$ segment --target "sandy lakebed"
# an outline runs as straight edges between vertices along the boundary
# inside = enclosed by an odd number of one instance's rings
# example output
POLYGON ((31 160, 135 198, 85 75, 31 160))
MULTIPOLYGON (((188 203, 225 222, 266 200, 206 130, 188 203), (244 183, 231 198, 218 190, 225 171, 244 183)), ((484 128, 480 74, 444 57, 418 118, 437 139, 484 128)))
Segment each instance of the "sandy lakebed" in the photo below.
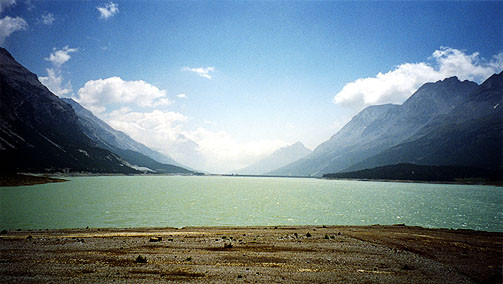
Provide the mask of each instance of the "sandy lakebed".
POLYGON ((179 283, 424 283, 502 283, 503 233, 462 230, 432 229, 404 226, 376 226, 239 227, 165 228, 42 230, 38 231, 2 231, 0 238, 0 282, 5 283, 179 283))

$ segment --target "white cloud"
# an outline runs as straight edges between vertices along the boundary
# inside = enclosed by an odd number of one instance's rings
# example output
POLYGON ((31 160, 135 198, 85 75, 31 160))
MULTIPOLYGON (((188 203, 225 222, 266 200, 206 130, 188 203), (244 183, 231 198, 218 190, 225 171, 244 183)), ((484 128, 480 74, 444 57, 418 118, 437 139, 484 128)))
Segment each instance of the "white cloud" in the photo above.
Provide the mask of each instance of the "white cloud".
POLYGON ((276 150, 289 144, 280 140, 271 140, 267 139, 245 142, 240 142, 224 131, 211 131, 200 127, 193 131, 186 131, 182 133, 186 137, 197 144, 197 151, 202 158, 198 165, 193 166, 215 173, 228 173, 232 170, 242 168, 270 154, 276 150))
POLYGON ((218 124, 217 122, 211 120, 205 119, 203 121, 204 125, 205 124, 216 127, 218 124))
POLYGON ((57 70, 53 68, 48 68, 47 70, 46 68, 48 75, 45 77, 39 77, 40 82, 44 85, 53 93, 61 97, 61 96, 65 96, 70 94, 73 90, 70 82, 63 83, 64 80, 61 74, 60 70, 57 70))
POLYGON ((447 47, 443 47, 435 51, 430 59, 434 61, 432 64, 426 62, 412 63, 405 63, 386 73, 378 73, 375 77, 365 78, 361 78, 346 84, 339 93, 337 93, 333 99, 334 103, 352 107, 358 110, 370 105, 389 103, 402 103, 424 83, 437 81, 449 77, 456 76, 461 80, 472 80, 480 83, 494 73, 497 73, 503 70, 503 53, 498 54, 488 61, 480 57, 478 53, 467 54, 459 50, 447 47))
POLYGON ((125 81, 118 77, 110 77, 110 78, 87 81, 82 88, 78 90, 78 96, 77 100, 85 107, 93 110, 98 113, 106 110, 106 106, 110 104, 126 104, 130 103, 144 107, 166 106, 172 103, 166 96, 166 90, 162 90, 142 80, 134 81, 125 81))
POLYGON ((59 68, 65 63, 69 60, 71 59, 70 53, 77 52, 79 48, 71 48, 70 49, 68 45, 64 47, 62 48, 64 49, 59 49, 53 48, 53 51, 48 58, 45 58, 45 60, 50 62, 52 63, 54 67, 59 68))
POLYGON ((503 68, 503 52, 496 55, 488 61, 481 58, 478 52, 471 54, 466 54, 462 51, 455 49, 446 47, 442 47, 441 49, 434 52, 432 56, 438 64, 438 72, 446 77, 453 76, 457 76, 462 80, 468 80, 475 81, 479 83, 483 81, 495 73, 499 73, 503 68))
POLYGON ((193 72, 197 74, 202 77, 209 79, 212 79, 212 77, 210 74, 210 72, 214 72, 216 68, 212 67, 202 67, 194 68, 188 67, 184 67, 183 66, 182 71, 188 71, 193 72))
POLYGON ((110 2, 102 6, 98 6, 96 7, 100 14, 100 18, 105 19, 107 19, 112 16, 118 13, 119 12, 118 5, 118 4, 111 2, 110 2))
POLYGON ((53 66, 52 68, 46 68, 47 76, 43 77, 39 77, 40 82, 46 86, 51 92, 59 96, 66 96, 70 95, 73 91, 70 80, 64 84, 64 79, 61 72, 62 65, 71 59, 70 53, 77 52, 79 48, 71 48, 70 49, 68 45, 59 50, 53 47, 53 52, 44 60, 51 62, 53 66))
MULTIPOLYGON (((118 77, 88 81, 78 92, 74 99, 93 112, 116 129, 126 133, 136 140, 148 146, 172 157, 180 163, 196 169, 220 173, 244 167, 287 144, 288 143, 278 140, 260 140, 249 142, 240 142, 225 131, 214 131, 203 128, 190 128, 190 118, 180 113, 156 108, 162 105, 169 105, 170 101, 166 96, 166 91, 158 88, 143 81, 125 81, 118 77), (144 108, 138 110, 138 105, 144 108)), ((218 126, 215 122, 205 120, 210 127, 218 126)))
POLYGON ((9 7, 15 4, 16 4, 16 0, 0 0, 0 15, 4 10, 4 9, 9 7))
POLYGON ((54 15, 52 13, 49 13, 41 15, 41 22, 46 25, 51 25, 55 20, 54 15))
POLYGON ((191 166, 198 163, 199 158, 196 148, 197 146, 195 142, 189 140, 182 136, 182 123, 188 120, 188 117, 180 113, 175 112, 155 110, 147 112, 142 112, 132 111, 130 108, 125 107, 108 113, 103 113, 99 116, 116 129, 126 133, 136 140, 148 146, 172 157, 179 162, 191 166))
POLYGON ((180 113, 174 112, 155 110, 148 112, 137 112, 133 111, 129 108, 122 108, 101 116, 106 119, 112 127, 127 133, 136 140, 140 142, 151 146, 158 149, 164 148, 175 141, 181 129, 179 127, 179 123, 187 120, 187 117, 180 113))
POLYGON ((184 99, 188 98, 186 94, 182 93, 180 94, 178 94, 177 97, 180 98, 184 99))
POLYGON ((14 32, 20 30, 26 30, 28 26, 27 22, 22 18, 18 17, 14 18, 7 16, 1 19, 0 20, 0 44, 3 44, 6 38, 12 34, 14 32))

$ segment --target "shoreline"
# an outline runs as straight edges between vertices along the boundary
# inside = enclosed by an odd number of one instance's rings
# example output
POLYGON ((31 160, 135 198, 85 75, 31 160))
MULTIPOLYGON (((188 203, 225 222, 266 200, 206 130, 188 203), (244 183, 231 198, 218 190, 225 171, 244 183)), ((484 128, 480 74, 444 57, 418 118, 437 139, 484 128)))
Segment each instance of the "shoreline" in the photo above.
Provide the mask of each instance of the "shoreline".
POLYGON ((64 177, 87 177, 110 176, 192 176, 199 177, 203 176, 210 177, 225 177, 264 178, 290 178, 317 179, 337 181, 350 181, 373 182, 409 183, 430 184, 472 185, 491 186, 503 187, 503 183, 497 182, 468 182, 446 181, 432 181, 410 180, 371 179, 349 178, 309 177, 311 176, 278 176, 256 175, 229 175, 221 174, 195 175, 173 174, 139 174, 129 175, 119 174, 87 173, 73 173, 69 174, 57 173, 52 174, 36 173, 22 173, 13 175, 6 174, 0 175, 0 187, 7 187, 28 186, 51 183, 64 182, 70 181, 64 177))
POLYGON ((20 173, 18 174, 4 174, 0 175, 0 187, 8 187, 25 186, 29 186, 41 184, 53 183, 64 182, 69 181, 65 179, 52 177, 48 175, 43 175, 20 173))
POLYGON ((0 235, 0 276, 6 282, 38 283, 42 282, 65 283, 109 283, 113 281, 121 283, 150 283, 154 282, 223 283, 247 282, 269 283, 273 282, 298 283, 314 282, 323 283, 501 283, 503 262, 503 233, 466 230, 432 229, 399 225, 387 226, 375 225, 371 226, 288 226, 266 227, 197 227, 175 228, 103 228, 24 231, 2 231, 0 235))
POLYGON ((494 186, 503 187, 503 183, 499 182, 493 182, 495 183, 487 182, 478 182, 444 181, 432 181, 410 180, 402 180, 380 179, 371 179, 349 178, 333 178, 321 177, 320 179, 332 180, 351 181, 374 182, 383 182, 404 183, 408 183, 431 184, 441 184, 464 185, 473 185, 490 186, 494 186))

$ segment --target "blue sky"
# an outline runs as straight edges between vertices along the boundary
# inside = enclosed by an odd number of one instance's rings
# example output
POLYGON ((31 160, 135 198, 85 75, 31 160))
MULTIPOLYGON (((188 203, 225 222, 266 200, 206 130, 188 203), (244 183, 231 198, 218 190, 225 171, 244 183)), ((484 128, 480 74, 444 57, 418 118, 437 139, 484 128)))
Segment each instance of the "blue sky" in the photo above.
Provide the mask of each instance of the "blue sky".
POLYGON ((73 97, 114 127, 127 133, 141 142, 166 154, 191 167, 214 172, 226 172, 243 167, 283 146, 300 141, 312 149, 330 137, 362 108, 371 104, 401 103, 423 83, 442 79, 453 75, 480 82, 493 73, 503 70, 503 2, 435 2, 249 1, 44 1, 0 0, 0 42, 18 61, 40 77, 42 82, 59 95, 73 97))

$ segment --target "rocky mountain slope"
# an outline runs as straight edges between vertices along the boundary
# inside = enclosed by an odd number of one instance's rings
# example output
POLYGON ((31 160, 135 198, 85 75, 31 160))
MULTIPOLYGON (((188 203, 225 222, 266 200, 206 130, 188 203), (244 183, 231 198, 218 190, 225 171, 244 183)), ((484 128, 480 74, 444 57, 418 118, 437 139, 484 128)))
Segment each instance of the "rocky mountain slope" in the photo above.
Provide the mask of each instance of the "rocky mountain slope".
POLYGON ((118 155, 138 170, 157 173, 190 173, 190 171, 180 166, 177 162, 170 158, 157 152, 134 140, 126 134, 120 131, 115 130, 102 120, 95 116, 89 111, 73 100, 69 98, 63 98, 62 100, 72 106, 78 117, 78 121, 84 133, 99 145, 99 147, 109 150, 118 155), (156 158, 162 159, 163 163, 159 162, 156 158))
POLYGON ((445 115, 438 116, 413 136, 403 142, 346 169, 351 171, 399 163, 411 163, 423 165, 436 165, 469 166, 485 169, 502 169, 503 163, 503 72, 492 76, 472 92, 464 102, 445 115))
POLYGON ((0 168, 1 172, 24 171, 44 172, 49 171, 79 171, 105 173, 135 173, 139 172, 128 166, 126 162, 117 155, 108 150, 97 147, 96 143, 87 137, 80 128, 77 117, 71 106, 63 102, 38 81, 37 76, 29 71, 18 63, 7 50, 0 48, 0 168))
POLYGON ((270 173, 280 175, 308 175, 320 176, 326 173, 338 172, 364 160, 380 153, 385 150, 397 145, 413 136, 421 129, 430 123, 435 117, 448 113, 467 100, 469 96, 477 87, 476 83, 468 81, 460 81, 455 76, 438 82, 424 84, 405 102, 401 105, 386 104, 367 107, 358 114, 337 133, 328 140, 316 148, 311 154, 300 160, 270 173))

